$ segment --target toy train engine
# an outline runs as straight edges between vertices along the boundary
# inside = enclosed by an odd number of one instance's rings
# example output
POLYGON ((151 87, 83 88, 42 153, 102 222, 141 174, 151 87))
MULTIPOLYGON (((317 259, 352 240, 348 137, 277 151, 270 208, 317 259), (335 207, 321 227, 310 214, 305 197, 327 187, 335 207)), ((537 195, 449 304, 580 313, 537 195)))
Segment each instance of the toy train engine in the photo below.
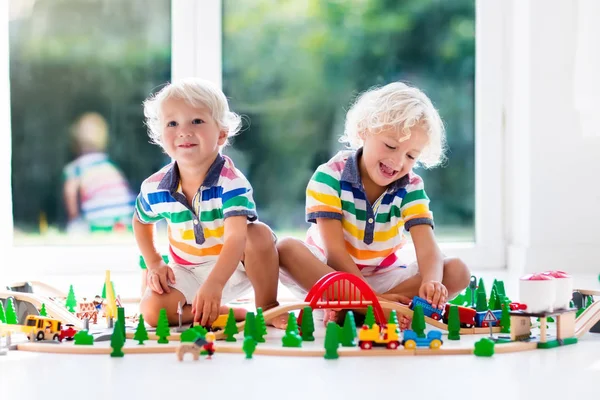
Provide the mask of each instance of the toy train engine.
POLYGON ((359 347, 362 349, 368 350, 375 346, 384 346, 390 349, 395 349, 400 346, 397 324, 389 323, 382 329, 378 324, 374 324, 370 329, 366 324, 358 331, 359 347))
MULTIPOLYGON (((460 326, 463 328, 470 328, 475 326, 475 322, 476 312, 474 309, 467 307, 457 306, 459 314, 460 326)), ((448 325, 448 321, 451 304, 447 303, 445 307, 443 318, 443 322, 448 325)))
POLYGON ((422 298, 416 295, 412 300, 409 306, 410 310, 414 310, 414 306, 421 305, 425 316, 431 318, 435 320, 441 320, 443 311, 439 309, 432 307, 427 301, 427 300, 422 298))

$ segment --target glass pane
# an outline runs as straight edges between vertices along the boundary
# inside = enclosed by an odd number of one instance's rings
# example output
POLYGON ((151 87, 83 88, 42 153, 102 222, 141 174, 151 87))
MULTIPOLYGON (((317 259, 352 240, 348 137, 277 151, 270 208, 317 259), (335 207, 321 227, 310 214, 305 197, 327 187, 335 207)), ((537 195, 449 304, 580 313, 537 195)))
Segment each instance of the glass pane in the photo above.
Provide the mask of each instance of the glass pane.
POLYGON ((243 167, 253 185, 260 217, 281 233, 303 236, 308 225, 304 221, 304 202, 306 185, 314 170, 343 147, 337 140, 343 132, 345 112, 357 94, 373 86, 400 80, 419 87, 427 93, 439 110, 446 125, 449 150, 446 167, 427 170, 421 168, 416 171, 423 177, 436 223, 436 235, 443 241, 474 241, 474 124, 475 0, 460 0, 445 2, 426 0, 386 1, 382 0, 312 1, 224 0, 223 87, 235 111, 247 116, 245 129, 235 142, 235 149, 229 150, 243 167))
POLYGON ((147 1, 93 0, 10 0, 10 71, 12 127, 12 183, 15 244, 79 244, 134 243, 130 229, 134 198, 143 179, 169 161, 157 146, 149 145, 143 116, 142 101, 158 86, 171 78, 171 1, 155 0, 150 8, 147 1))

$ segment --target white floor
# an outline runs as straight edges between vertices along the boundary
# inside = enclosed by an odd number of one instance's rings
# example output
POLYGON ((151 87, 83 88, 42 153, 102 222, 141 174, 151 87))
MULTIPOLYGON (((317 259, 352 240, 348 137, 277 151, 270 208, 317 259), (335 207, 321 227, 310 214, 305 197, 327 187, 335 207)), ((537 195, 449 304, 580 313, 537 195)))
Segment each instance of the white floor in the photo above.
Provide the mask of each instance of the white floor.
MULTIPOLYGON (((362 357, 342 357, 337 360, 326 360, 319 357, 294 358, 255 355, 252 360, 246 360, 243 354, 216 354, 212 360, 178 362, 174 354, 128 355, 121 359, 113 359, 106 355, 57 355, 15 351, 0 357, 0 399, 80 398, 91 399, 185 398, 258 399, 273 398, 306 400, 326 398, 355 399, 434 397, 457 399, 477 398, 510 400, 519 399, 533 400, 553 398, 598 398, 600 391, 600 334, 589 333, 577 344, 554 349, 508 354, 497 354, 490 358, 470 356, 362 357)), ((576 287, 600 289, 597 276, 576 277, 576 287)), ((127 296, 135 295, 135 279, 129 284, 115 276, 115 287, 127 296)), ((517 300, 517 280, 499 275, 505 282, 509 296, 517 300)), ((102 285, 102 277, 98 283, 88 284, 91 289, 102 285)), ((490 284, 495 275, 483 274, 490 284)), ((77 282, 78 287, 87 290, 83 282, 77 282)), ((276 342, 279 333, 270 333, 276 342)))

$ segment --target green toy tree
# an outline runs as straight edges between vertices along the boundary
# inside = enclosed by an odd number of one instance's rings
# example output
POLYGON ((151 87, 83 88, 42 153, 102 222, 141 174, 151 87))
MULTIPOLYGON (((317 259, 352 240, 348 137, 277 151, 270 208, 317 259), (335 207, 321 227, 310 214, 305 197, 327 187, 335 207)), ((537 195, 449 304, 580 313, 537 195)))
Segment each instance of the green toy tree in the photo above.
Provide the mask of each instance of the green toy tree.
POLYGON ((94 341, 94 340, 93 336, 89 334, 87 330, 81 330, 74 335, 74 344, 77 345, 93 345, 94 341))
MULTIPOLYGON (((104 283, 102 291, 102 298, 105 299, 106 299, 106 284, 104 283)), ((115 295, 116 297, 116 293, 114 289, 114 284, 111 280, 111 284, 113 292, 115 295)))
POLYGON ((75 308, 77 304, 76 298, 74 292, 73 285, 70 285, 69 291, 67 297, 65 305, 69 312, 73 313, 75 312, 75 308))
POLYGON ((47 312, 45 304, 46 303, 42 303, 42 306, 40 310, 39 311, 39 315, 42 316, 47 316, 47 312))
POLYGON ((495 288, 495 285, 492 289, 489 300, 488 305, 488 309, 492 310, 496 310, 500 308, 495 308, 496 304, 497 296, 495 288))
POLYGON ((314 331, 314 325, 313 312, 311 307, 307 306, 308 307, 304 307, 303 312, 301 326, 301 336, 303 341, 314 341, 315 339, 313 335, 314 331))
POLYGON ((448 340, 460 340, 460 320, 459 311, 457 306, 450 306, 448 321, 448 340))
POLYGON ((497 282, 496 289, 497 287, 497 294, 501 301, 504 302, 504 298, 506 297, 505 287, 504 286, 504 282, 500 280, 497 282))
POLYGON ((339 332, 339 327, 335 322, 331 321, 327 324, 325 340, 324 344, 325 352, 324 359, 337 359, 339 356, 338 352, 339 340, 338 336, 339 332))
POLYGON ((6 305, 5 315, 6 323, 15 325, 18 324, 18 320, 16 312, 15 305, 13 300, 14 299, 9 297, 7 300, 6 305))
POLYGON ((244 338, 242 349, 246 355, 246 359, 251 359, 257 345, 255 341, 251 336, 248 336, 244 338))
POLYGON ((364 324, 371 328, 376 322, 374 315, 373 306, 371 305, 370 304, 367 308, 366 317, 365 315, 365 320, 364 324))
POLYGON ((411 325, 411 329, 416 333, 419 338, 426 338, 425 332, 426 324, 425 326, 424 314, 423 309, 421 305, 417 305, 414 309, 413 317, 411 325))
POLYGON ((4 306, 1 300, 0 302, 0 322, 5 323, 6 323, 6 318, 4 306))
POLYGON ((254 312, 247 312, 246 315, 244 329, 244 338, 248 337, 252 337, 255 341, 256 339, 256 323, 255 316, 254 312))
POLYGON ((125 327, 126 323, 125 318, 125 312, 123 307, 117 307, 117 319, 121 321, 122 322, 120 326, 121 326, 122 334, 125 341, 126 339, 126 334, 125 327))
POLYGON ((140 316, 136 330, 134 336, 134 340, 138 341, 138 345, 143 345, 145 340, 148 340, 149 338, 145 325, 143 315, 140 315, 140 316))
POLYGON ((169 324, 166 312, 166 309, 160 309, 158 321, 156 329, 156 334, 160 339, 156 342, 161 344, 165 344, 169 343, 168 338, 170 334, 169 324))
POLYGON ((194 342, 200 337, 204 337, 203 333, 202 335, 194 326, 194 328, 190 328, 181 333, 180 338, 181 343, 185 342, 194 342))
POLYGON ((122 357, 125 355, 122 351, 124 344, 124 339, 122 334, 122 330, 120 324, 123 322, 118 319, 114 326, 112 335, 111 336, 111 345, 112 351, 110 355, 112 357, 122 357))
POLYGON ((487 301, 487 294, 484 283, 483 278, 480 278, 479 283, 478 281, 477 293, 483 293, 485 298, 486 298, 487 301))
POLYGON ((352 347, 356 346, 356 339, 357 335, 355 321, 354 316, 352 311, 348 311, 346 314, 343 326, 341 333, 341 337, 339 340, 342 346, 347 347, 352 347))
POLYGON ((475 355, 481 357, 489 357, 493 356, 494 352, 495 342, 488 338, 483 338, 475 343, 474 352, 475 355))
POLYGON ((399 322, 397 316, 396 310, 392 310, 390 313, 389 319, 388 320, 388 324, 395 324, 396 326, 395 332, 398 334, 400 333, 400 329, 399 322))
POLYGON ((226 325, 224 330, 224 334, 226 337, 226 341, 229 342, 235 342, 236 340, 235 335, 239 333, 239 331, 236 322, 233 308, 230 308, 229 311, 227 320, 226 325))
POLYGON ((465 295, 466 294, 461 293, 457 295, 457 296, 447 302, 450 304, 462 306, 466 304, 464 303, 467 303, 467 299, 465 295))
POLYGON ((298 332, 297 320, 294 313, 290 313, 288 317, 288 322, 285 335, 282 337, 282 341, 283 347, 302 347, 302 339, 298 332))
POLYGON ((456 304, 459 305, 470 307, 474 307, 475 295, 473 291, 470 286, 467 286, 466 290, 465 288, 464 303, 462 304, 456 304))
POLYGON ((508 302, 506 302, 502 307, 502 311, 500 320, 501 332, 502 333, 510 333, 510 326, 511 322, 510 315, 510 307, 508 302))
POLYGON ((259 343, 264 343, 265 341, 264 337, 267 333, 267 329, 265 320, 263 315, 263 311, 261 307, 258 307, 257 310, 256 319, 256 323, 255 340, 259 343))
POLYGON ((488 306, 485 293, 477 291, 477 295, 476 310, 477 312, 486 311, 488 310, 488 306))

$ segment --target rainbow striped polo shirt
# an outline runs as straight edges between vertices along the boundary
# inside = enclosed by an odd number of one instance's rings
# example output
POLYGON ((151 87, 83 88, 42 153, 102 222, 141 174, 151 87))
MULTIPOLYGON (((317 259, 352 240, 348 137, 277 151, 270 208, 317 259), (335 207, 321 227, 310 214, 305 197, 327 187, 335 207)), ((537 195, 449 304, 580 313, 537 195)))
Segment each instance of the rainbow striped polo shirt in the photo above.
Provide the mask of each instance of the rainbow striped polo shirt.
POLYGON ((319 166, 307 185, 306 194, 306 220, 312 224, 307 233, 307 243, 315 246, 325 255, 324 246, 316 224, 316 218, 331 218, 340 220, 342 224, 346 249, 365 277, 395 267, 406 267, 396 253, 406 244, 405 232, 415 225, 424 224, 434 227, 432 214, 429 208, 429 199, 425 192, 422 179, 416 174, 411 172, 393 183, 373 205, 369 204, 360 177, 358 159, 362 150, 356 151, 341 151, 326 163, 319 166))
POLYGON ((171 261, 182 266, 193 267, 206 263, 216 261, 224 244, 224 220, 231 216, 246 215, 249 222, 258 219, 252 195, 253 190, 249 182, 228 157, 218 154, 208 171, 205 179, 195 196, 190 207, 181 189, 179 173, 176 163, 169 164, 143 182, 135 205, 136 215, 140 222, 148 224, 155 223, 164 218, 168 222, 169 254, 171 261))

